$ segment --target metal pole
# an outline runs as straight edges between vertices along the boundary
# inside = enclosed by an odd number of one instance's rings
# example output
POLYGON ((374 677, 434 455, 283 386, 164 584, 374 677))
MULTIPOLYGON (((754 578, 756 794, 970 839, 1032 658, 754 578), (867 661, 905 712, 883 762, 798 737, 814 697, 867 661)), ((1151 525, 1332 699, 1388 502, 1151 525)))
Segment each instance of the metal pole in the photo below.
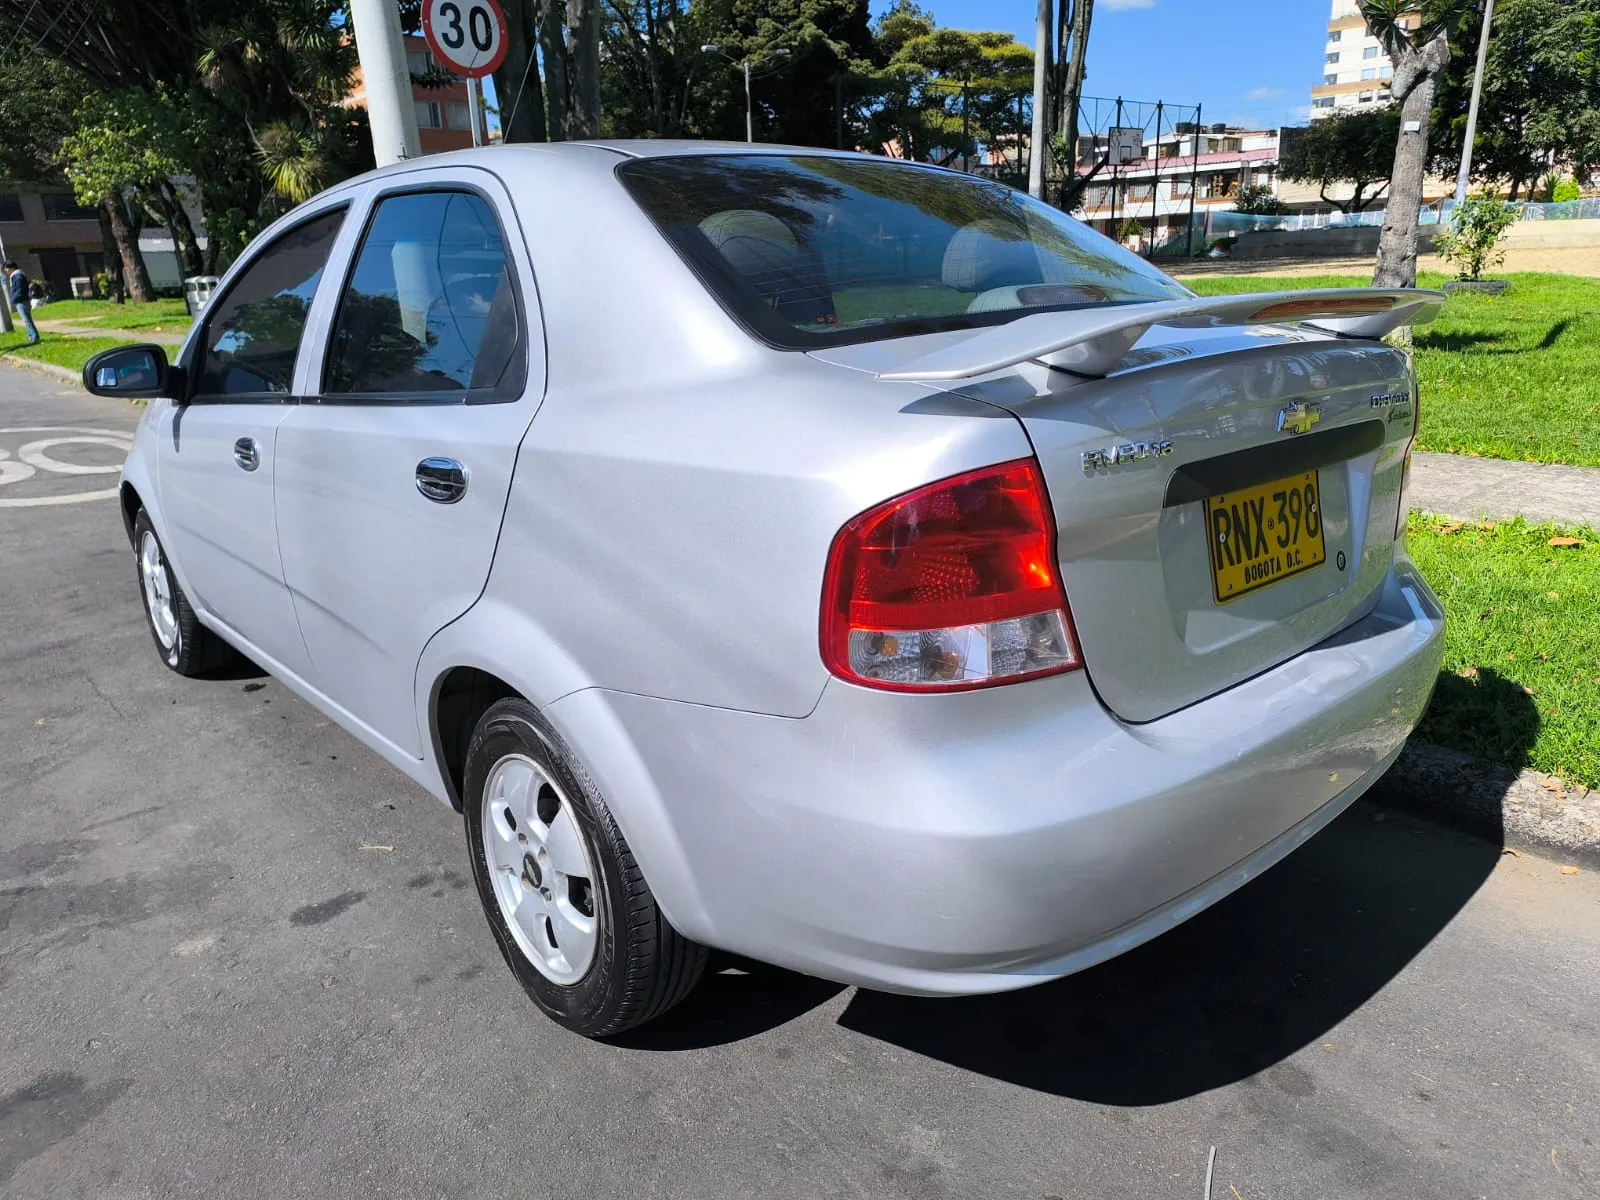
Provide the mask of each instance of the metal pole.
POLYGON ((414 100, 397 7, 393 0, 351 0, 351 7, 377 166, 383 166, 421 155, 414 100))
POLYGON ((963 129, 963 173, 970 173, 971 166, 970 159, 970 139, 969 84, 964 80, 961 86, 961 94, 963 129))
POLYGON ((469 78, 468 85, 469 113, 472 130, 472 143, 474 147, 482 146, 481 105, 479 93, 479 80, 475 78, 469 78))
POLYGON ((1043 199, 1048 119, 1047 72, 1051 49, 1053 0, 1038 0, 1036 18, 1036 35, 1033 92, 1033 108, 1028 191, 1035 199, 1043 199))
POLYGON ((747 109, 747 143, 753 143, 753 107, 751 91, 751 66, 750 61, 747 57, 743 64, 745 92, 747 109))
POLYGON ((843 74, 841 73, 835 76, 836 130, 836 148, 842 150, 844 146, 843 84, 843 74))
POLYGON ((1152 179, 1152 215, 1151 248, 1153 251, 1159 228, 1159 193, 1161 142, 1161 131, 1164 110, 1162 101, 1157 101, 1156 130, 1154 148, 1154 171, 1152 179))
POLYGON ((1193 241, 1196 210, 1196 200, 1201 119, 1201 106, 1197 104, 1195 111, 1195 118, 1192 144, 1193 150, 1190 186, 1189 227, 1188 233, 1190 253, 1193 253, 1193 241))
POLYGON ((1486 5, 1477 56, 1476 69, 1469 108, 1469 112, 1455 194, 1456 204, 1464 202, 1467 196, 1476 126, 1494 9, 1494 0, 1486 0, 1486 5))
MULTIPOLYGON (((1123 241, 1121 227, 1119 221, 1121 202, 1121 162, 1113 162, 1113 178, 1111 191, 1112 207, 1112 236, 1119 244, 1123 241)), ((1124 123, 1122 98, 1117 97, 1113 129, 1120 129, 1124 123)))

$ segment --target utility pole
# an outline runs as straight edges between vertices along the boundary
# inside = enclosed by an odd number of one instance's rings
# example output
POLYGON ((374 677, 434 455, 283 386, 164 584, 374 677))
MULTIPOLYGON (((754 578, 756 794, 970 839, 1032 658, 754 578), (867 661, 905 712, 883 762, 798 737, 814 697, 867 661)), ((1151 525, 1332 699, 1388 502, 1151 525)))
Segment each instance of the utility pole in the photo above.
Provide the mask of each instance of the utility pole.
POLYGON ((753 143, 753 107, 751 87, 751 62, 747 56, 743 64, 744 83, 746 103, 746 115, 747 143, 753 143))
POLYGON ((1047 83, 1051 43, 1053 0, 1038 0, 1033 92, 1033 112, 1029 172, 1029 194, 1036 199, 1044 199, 1044 170, 1047 152, 1048 108, 1047 83))
POLYGON ((390 0, 350 0, 358 54, 362 70, 376 162, 380 167, 422 155, 410 78, 397 6, 390 0))
POLYGON ((1459 205, 1466 200, 1469 181, 1476 126, 1494 9, 1494 0, 1486 0, 1486 4, 1476 62, 1476 68, 1460 165, 1457 178, 1455 201, 1459 205))

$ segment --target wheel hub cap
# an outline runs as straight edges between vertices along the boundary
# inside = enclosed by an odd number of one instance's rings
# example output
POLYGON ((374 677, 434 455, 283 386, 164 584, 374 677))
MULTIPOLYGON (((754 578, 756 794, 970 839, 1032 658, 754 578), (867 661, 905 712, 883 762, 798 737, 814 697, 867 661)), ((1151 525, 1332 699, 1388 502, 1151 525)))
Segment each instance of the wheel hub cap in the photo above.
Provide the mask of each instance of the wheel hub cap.
POLYGON ((177 624, 170 581, 159 541, 152 532, 145 532, 141 540, 138 557, 139 570, 147 608, 155 635, 162 648, 170 651, 175 646, 177 638, 177 624))
POLYGON ((484 851, 500 913, 522 953, 546 978, 562 986, 577 982, 591 966, 598 942, 593 870, 587 848, 573 818, 568 800, 542 767, 524 755, 508 755, 493 766, 483 792, 482 832, 484 851))

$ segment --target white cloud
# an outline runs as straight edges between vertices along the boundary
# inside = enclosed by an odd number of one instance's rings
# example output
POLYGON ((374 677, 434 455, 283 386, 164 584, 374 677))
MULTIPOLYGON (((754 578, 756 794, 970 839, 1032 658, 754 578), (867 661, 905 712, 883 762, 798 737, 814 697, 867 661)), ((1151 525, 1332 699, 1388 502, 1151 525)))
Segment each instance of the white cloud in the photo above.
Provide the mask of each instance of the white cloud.
POLYGON ((1107 9, 1112 11, 1138 9, 1147 9, 1155 7, 1155 0, 1101 0, 1102 6, 1107 9))
POLYGON ((1266 87, 1258 87, 1246 93, 1245 98, 1251 101, 1268 101, 1280 98, 1284 95, 1283 90, 1266 87))

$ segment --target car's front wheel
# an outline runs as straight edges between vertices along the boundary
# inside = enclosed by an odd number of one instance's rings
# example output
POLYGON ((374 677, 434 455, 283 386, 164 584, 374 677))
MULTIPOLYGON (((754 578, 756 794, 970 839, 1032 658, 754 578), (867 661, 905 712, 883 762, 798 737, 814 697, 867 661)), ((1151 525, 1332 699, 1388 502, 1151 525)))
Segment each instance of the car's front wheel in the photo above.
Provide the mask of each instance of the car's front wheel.
POLYGON ((505 960, 537 1005, 566 1028, 592 1038, 621 1033, 666 1011, 688 995, 704 970, 707 949, 681 936, 664 918, 614 819, 587 774, 532 705, 514 697, 495 704, 482 716, 469 747, 464 771, 463 805, 469 852, 482 904, 505 960))
POLYGON ((213 632, 202 625, 178 583, 167 559, 164 547, 146 512, 141 509, 135 519, 133 536, 137 575, 149 629, 163 662, 171 669, 184 676, 202 675, 226 665, 234 653, 231 647, 213 632))

